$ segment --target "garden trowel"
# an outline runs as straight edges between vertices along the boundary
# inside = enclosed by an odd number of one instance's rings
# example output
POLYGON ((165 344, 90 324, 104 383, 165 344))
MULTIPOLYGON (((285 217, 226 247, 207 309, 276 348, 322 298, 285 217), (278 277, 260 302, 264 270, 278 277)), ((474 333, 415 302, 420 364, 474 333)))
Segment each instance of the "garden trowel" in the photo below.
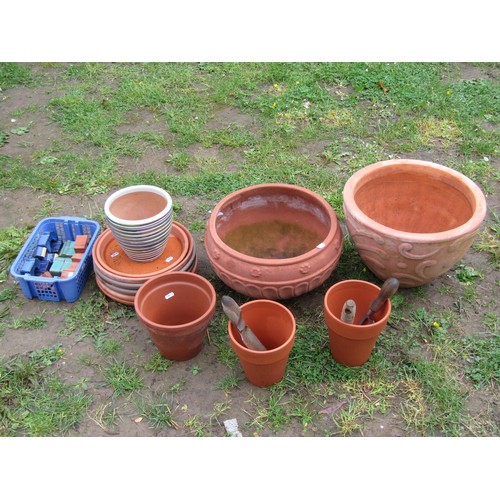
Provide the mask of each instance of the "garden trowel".
POLYGON ((258 351, 266 351, 266 348, 246 324, 243 320, 241 310, 237 303, 230 296, 223 296, 221 302, 223 311, 239 332, 242 340, 245 346, 250 349, 258 351))

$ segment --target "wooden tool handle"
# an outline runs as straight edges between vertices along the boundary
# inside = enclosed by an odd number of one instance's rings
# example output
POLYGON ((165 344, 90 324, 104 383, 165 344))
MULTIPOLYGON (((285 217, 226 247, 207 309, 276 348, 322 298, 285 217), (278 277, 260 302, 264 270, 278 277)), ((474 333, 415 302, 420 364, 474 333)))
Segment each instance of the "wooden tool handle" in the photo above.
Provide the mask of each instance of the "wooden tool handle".
POLYGON ((370 306, 370 309, 372 313, 376 312, 380 310, 384 304, 386 300, 396 293, 399 287, 399 282, 396 278, 392 277, 384 282, 378 295, 372 302, 370 306))

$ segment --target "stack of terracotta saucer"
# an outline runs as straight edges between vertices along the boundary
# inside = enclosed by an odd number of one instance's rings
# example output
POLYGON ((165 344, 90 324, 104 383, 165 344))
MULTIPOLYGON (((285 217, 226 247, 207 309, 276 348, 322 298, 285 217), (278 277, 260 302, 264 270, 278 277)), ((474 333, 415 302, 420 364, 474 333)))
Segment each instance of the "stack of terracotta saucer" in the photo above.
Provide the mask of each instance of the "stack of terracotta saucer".
POLYGON ((179 271, 196 272, 198 264, 194 239, 188 230, 180 223, 173 221, 171 231, 165 247, 161 255, 154 260, 143 262, 131 259, 117 241, 111 230, 107 229, 99 235, 92 250, 94 270, 97 284, 103 293, 113 300, 129 305, 133 305, 136 292, 148 279, 170 272, 179 271))

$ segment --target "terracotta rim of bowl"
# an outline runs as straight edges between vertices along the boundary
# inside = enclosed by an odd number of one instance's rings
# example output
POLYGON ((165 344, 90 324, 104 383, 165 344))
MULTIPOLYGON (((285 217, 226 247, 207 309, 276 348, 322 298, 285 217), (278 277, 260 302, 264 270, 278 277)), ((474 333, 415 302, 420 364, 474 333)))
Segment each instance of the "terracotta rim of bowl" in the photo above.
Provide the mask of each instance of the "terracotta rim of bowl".
POLYGON ((220 200, 214 208, 210 217, 207 227, 214 242, 227 253, 236 257, 240 260, 247 263, 264 266, 271 265, 274 267, 281 267, 290 266, 311 258, 319 252, 328 247, 334 241, 339 225, 337 215, 329 203, 321 196, 313 191, 303 187, 291 184, 279 183, 268 183, 255 185, 235 191, 220 200), (216 222, 218 213, 223 211, 224 207, 236 200, 240 199, 256 190, 257 189, 265 189, 270 191, 273 189, 285 190, 291 194, 298 193, 309 199, 315 200, 316 204, 320 205, 329 216, 332 224, 324 240, 314 248, 303 254, 291 258, 273 259, 254 257, 235 250, 224 242, 218 234, 216 227, 216 222))
POLYGON ((343 204, 348 206, 353 218, 359 220, 362 224, 370 226, 377 232, 384 233, 390 232, 395 237, 403 241, 427 243, 430 237, 442 241, 453 240, 462 235, 467 234, 477 229, 484 219, 486 215, 487 206, 485 197, 478 185, 466 176, 451 168, 430 161, 407 159, 397 159, 378 162, 367 166, 354 173, 345 184, 343 192, 343 204), (370 180, 363 181, 371 174, 381 173, 386 170, 390 170, 405 166, 410 169, 415 166, 422 167, 442 177, 449 176, 461 185, 465 185, 470 191, 475 201, 472 217, 463 224, 447 231, 428 233, 416 233, 398 230, 377 222, 365 214, 358 206, 355 201, 355 196, 360 188, 370 180))
POLYGON ((151 185, 132 185, 119 190, 109 196, 105 202, 104 208, 105 216, 115 223, 125 226, 139 226, 151 223, 163 217, 171 211, 173 207, 172 199, 169 193, 163 189, 159 187, 151 185), (114 215, 110 210, 112 203, 122 196, 137 192, 152 192, 164 198, 167 202, 165 208, 153 216, 144 219, 136 220, 131 220, 123 219, 114 215))

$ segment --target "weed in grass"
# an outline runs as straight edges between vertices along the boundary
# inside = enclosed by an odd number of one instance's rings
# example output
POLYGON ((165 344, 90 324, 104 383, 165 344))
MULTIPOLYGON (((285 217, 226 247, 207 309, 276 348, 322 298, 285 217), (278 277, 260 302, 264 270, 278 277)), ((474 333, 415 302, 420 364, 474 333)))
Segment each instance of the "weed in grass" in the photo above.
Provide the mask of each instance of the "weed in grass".
POLYGON ((474 243, 472 247, 489 254, 492 261, 497 270, 500 270, 500 218, 497 213, 492 211, 491 213, 493 220, 480 234, 479 241, 474 243))
POLYGON ((262 430, 266 425, 272 429, 279 430, 290 423, 290 416, 287 411, 283 399, 286 392, 279 384, 271 387, 268 398, 257 398, 253 393, 249 402, 253 407, 254 415, 250 415, 251 419, 249 425, 256 428, 257 431, 262 430))
POLYGON ((11 226, 0 230, 0 272, 6 272, 20 251, 22 246, 27 239, 32 228, 28 227, 15 227, 11 226))
MULTIPOLYGON (((459 384, 455 374, 450 373, 451 367, 442 363, 420 359, 403 367, 403 372, 407 379, 412 381, 420 387, 421 397, 425 404, 425 412, 420 412, 411 419, 411 423, 421 432, 432 434, 437 431, 447 435, 460 436, 460 427, 466 394, 459 384)), ((403 414, 407 411, 408 407, 404 407, 403 414)), ((409 399, 406 393, 405 401, 409 399)))
POLYGON ((45 327, 48 321, 40 315, 37 315, 30 318, 24 317, 13 318, 9 326, 13 329, 17 330, 18 329, 23 329, 32 330, 41 329, 45 327))
POLYGON ((40 220, 52 216, 63 208, 57 205, 53 198, 47 198, 43 200, 39 209, 35 215, 35 220, 40 220))
POLYGON ((138 405, 141 416, 147 419, 150 425, 154 428, 171 427, 177 429, 178 425, 174 418, 175 408, 172 410, 172 404, 168 397, 162 393, 158 400, 142 401, 138 405))
POLYGON ((115 396, 120 396, 133 391, 141 389, 144 385, 143 380, 139 373, 137 368, 128 365, 126 361, 113 360, 109 364, 103 371, 103 374, 107 384, 113 388, 115 396))
POLYGON ((312 407, 311 403, 301 395, 298 395, 293 398, 292 405, 289 414, 291 418, 297 418, 300 422, 305 432, 314 422, 316 413, 312 407))
POLYGON ((42 371, 59 357, 58 346, 54 348, 32 353, 28 360, 24 360, 18 357, 5 361, 0 362, 0 435, 7 436, 47 436, 64 435, 81 421, 84 412, 91 402, 91 397, 85 394, 78 389, 61 381, 54 374, 46 375, 42 371))
POLYGON ((205 423, 201 422, 199 416, 190 416, 183 422, 183 426, 188 432, 196 437, 205 437, 208 433, 207 426, 205 423))
POLYGON ((498 315, 493 312, 489 311, 484 315, 482 323, 489 331, 490 332, 495 334, 499 333, 500 329, 500 319, 498 315))
POLYGON ((178 172, 185 172, 189 167, 191 160, 189 154, 183 151, 179 151, 171 154, 169 156, 165 161, 172 165, 173 169, 178 172))
POLYGON ((101 336, 96 339, 95 344, 96 351, 100 354, 104 356, 109 356, 107 355, 115 354, 123 349, 123 343, 111 338, 108 338, 101 336))
POLYGON ((108 402, 104 404, 99 404, 96 409, 91 412, 87 413, 88 417, 94 422, 102 429, 108 434, 116 434, 114 428, 119 420, 121 419, 118 408, 111 406, 112 402, 108 402))
MULTIPOLYGON (((16 296, 17 288, 13 286, 9 287, 7 287, 0 290, 0 302, 1 302, 14 299, 16 296)), ((0 315, 1 319, 2 315, 0 315)))
POLYGON ((468 336, 463 339, 461 343, 461 348, 462 356, 466 362, 466 366, 465 371, 476 387, 481 387, 488 384, 500 383, 500 336, 496 333, 488 338, 479 338, 475 336, 468 336))
POLYGON ((189 223, 189 231, 192 232, 204 232, 204 231, 206 227, 206 221, 202 220, 196 220, 189 223))
POLYGON ((0 65, 0 88, 4 90, 15 86, 32 84, 33 80, 30 68, 25 65, 11 62, 2 62, 0 65))
POLYGON ((223 391, 227 394, 232 389, 238 387, 239 381, 240 383, 240 378, 236 375, 230 375, 225 377, 216 384, 216 388, 223 391))
POLYGON ((455 270, 455 274, 459 282, 467 286, 475 283, 478 278, 485 278, 482 274, 471 266, 463 265, 459 265, 455 270))
POLYGON ((202 371, 199 365, 193 365, 190 370, 193 375, 197 375, 202 371))
POLYGON ((363 426, 359 419, 362 417, 362 403, 358 401, 350 401, 347 406, 343 407, 338 414, 332 417, 332 421, 337 428, 334 433, 338 433, 344 436, 352 435, 354 432, 361 431, 363 426))
POLYGON ((185 384, 185 380, 181 380, 173 384, 169 387, 169 389, 172 394, 179 394, 183 389, 185 384))
POLYGON ((87 299, 77 301, 74 307, 65 312, 65 328, 61 331, 61 335, 67 336, 75 331, 79 332, 79 339, 89 337, 96 341, 106 334, 106 328, 104 316, 108 308, 107 302, 105 297, 102 293, 95 292, 87 299))
POLYGON ((38 365, 47 367, 52 365, 56 361, 62 358, 64 351, 61 344, 57 344, 51 347, 46 347, 33 352, 29 355, 31 360, 38 365))
POLYGON ((210 425, 214 425, 213 424, 214 419, 220 426, 221 423, 219 419, 221 417, 228 412, 231 408, 231 401, 224 401, 220 402, 217 402, 213 404, 213 411, 210 415, 209 419, 210 425))
POLYGON ((143 368, 148 371, 157 372, 165 372, 173 365, 173 361, 169 360, 165 358, 157 351, 143 366, 143 368))

